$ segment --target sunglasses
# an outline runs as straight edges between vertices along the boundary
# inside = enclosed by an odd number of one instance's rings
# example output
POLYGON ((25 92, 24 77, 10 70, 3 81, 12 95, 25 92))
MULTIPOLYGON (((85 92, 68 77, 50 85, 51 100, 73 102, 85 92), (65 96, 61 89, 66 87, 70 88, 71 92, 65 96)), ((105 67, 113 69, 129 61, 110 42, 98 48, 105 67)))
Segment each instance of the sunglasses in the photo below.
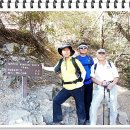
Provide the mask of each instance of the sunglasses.
POLYGON ((80 47, 79 49, 81 50, 86 49, 88 48, 86 47, 80 47))
POLYGON ((106 55, 105 54, 105 52, 98 52, 98 54, 106 55))

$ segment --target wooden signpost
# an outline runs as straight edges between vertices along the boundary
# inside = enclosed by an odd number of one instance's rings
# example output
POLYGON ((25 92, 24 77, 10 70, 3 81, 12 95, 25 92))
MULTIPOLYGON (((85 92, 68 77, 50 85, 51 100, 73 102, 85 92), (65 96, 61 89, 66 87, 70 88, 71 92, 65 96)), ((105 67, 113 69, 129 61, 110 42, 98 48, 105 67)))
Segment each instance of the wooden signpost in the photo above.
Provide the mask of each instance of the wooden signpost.
POLYGON ((42 66, 43 65, 39 64, 24 62, 19 62, 21 63, 13 62, 7 62, 6 65, 6 75, 9 76, 17 76, 15 75, 20 76, 22 76, 22 89, 23 97, 26 97, 27 95, 27 76, 42 76, 42 66))

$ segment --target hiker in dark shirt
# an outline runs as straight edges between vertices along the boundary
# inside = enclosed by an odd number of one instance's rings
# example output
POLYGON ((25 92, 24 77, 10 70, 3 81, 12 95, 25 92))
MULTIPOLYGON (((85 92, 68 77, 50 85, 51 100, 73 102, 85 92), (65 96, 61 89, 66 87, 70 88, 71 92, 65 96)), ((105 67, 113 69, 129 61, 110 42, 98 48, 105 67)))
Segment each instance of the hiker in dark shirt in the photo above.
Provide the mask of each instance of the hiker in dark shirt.
POLYGON ((85 106, 86 118, 86 125, 90 124, 89 123, 89 111, 92 99, 93 85, 93 83, 91 77, 90 78, 91 67, 94 63, 93 58, 89 55, 88 54, 88 47, 86 43, 83 42, 78 46, 79 56, 77 56, 77 59, 81 62, 85 69, 87 73, 86 74, 84 82, 84 102, 85 106))

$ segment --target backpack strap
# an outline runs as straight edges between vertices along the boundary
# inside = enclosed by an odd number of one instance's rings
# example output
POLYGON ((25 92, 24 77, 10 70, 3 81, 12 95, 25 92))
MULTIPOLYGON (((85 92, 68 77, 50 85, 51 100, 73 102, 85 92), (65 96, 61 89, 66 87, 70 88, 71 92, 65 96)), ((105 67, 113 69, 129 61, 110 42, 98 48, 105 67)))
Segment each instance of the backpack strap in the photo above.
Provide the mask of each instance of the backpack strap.
POLYGON ((56 67, 55 68, 55 73, 57 73, 61 72, 61 65, 63 61, 63 58, 61 58, 58 63, 56 67))
POLYGON ((92 65, 93 65, 93 61, 91 56, 88 56, 89 61, 90 59, 90 64, 88 64, 89 68, 90 70, 92 65))
POLYGON ((90 61, 90 65, 92 66, 93 64, 93 60, 91 56, 88 56, 88 57, 90 61))
MULTIPOLYGON (((93 64, 93 60, 92 57, 88 55, 89 56, 87 56, 89 61, 91 62, 84 64, 82 65, 84 66, 88 66, 90 69, 93 64)), ((79 59, 77 55, 76 59, 79 59)))
POLYGON ((109 60, 108 63, 111 68, 112 68, 111 62, 109 60))
POLYGON ((81 82, 83 80, 81 76, 81 72, 79 67, 77 63, 76 62, 76 58, 72 57, 72 62, 75 68, 76 72, 75 73, 77 77, 79 82, 81 82))
POLYGON ((76 60, 76 59, 72 57, 72 62, 74 66, 76 71, 76 75, 79 77, 81 74, 81 73, 80 69, 75 60, 76 60))
MULTIPOLYGON (((97 63, 95 64, 94 65, 94 74, 95 72, 97 67, 97 63)), ((111 68, 112 68, 111 62, 109 60, 108 63, 111 68)))
POLYGON ((95 64, 94 65, 94 74, 95 72, 97 67, 97 63, 95 64))

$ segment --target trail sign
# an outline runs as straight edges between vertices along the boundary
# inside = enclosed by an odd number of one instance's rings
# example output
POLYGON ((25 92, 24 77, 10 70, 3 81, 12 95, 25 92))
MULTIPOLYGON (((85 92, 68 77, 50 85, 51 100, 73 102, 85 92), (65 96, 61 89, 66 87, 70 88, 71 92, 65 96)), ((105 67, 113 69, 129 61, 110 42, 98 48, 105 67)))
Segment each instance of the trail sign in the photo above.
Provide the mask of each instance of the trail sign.
POLYGON ((15 75, 20 76, 22 76, 22 83, 23 97, 26 97, 27 95, 27 76, 42 76, 42 66, 43 65, 34 63, 22 62, 18 62, 20 63, 14 62, 7 62, 6 65, 6 75, 9 76, 17 76, 15 75))
POLYGON ((18 63, 14 62, 7 62, 6 65, 6 75, 11 76, 9 75, 13 75, 16 76, 14 75, 23 76, 41 76, 42 74, 42 68, 41 64, 30 63, 26 62, 22 62, 18 63))

